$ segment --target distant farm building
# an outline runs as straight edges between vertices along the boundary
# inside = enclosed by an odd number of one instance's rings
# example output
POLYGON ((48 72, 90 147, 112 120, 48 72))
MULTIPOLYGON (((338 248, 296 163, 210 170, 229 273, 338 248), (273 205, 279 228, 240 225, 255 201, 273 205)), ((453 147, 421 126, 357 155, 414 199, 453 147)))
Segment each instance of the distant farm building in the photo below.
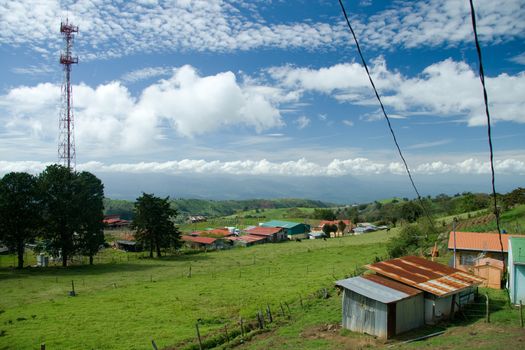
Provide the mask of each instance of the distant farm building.
POLYGON ((188 218, 188 222, 191 223, 206 222, 207 220, 208 219, 204 216, 198 215, 194 216, 189 216, 188 218))
POLYGON ((123 250, 129 252, 137 252, 142 250, 142 246, 138 245, 136 241, 128 240, 116 240, 114 244, 117 249, 123 250))
POLYGON ((511 303, 517 304, 521 303, 525 303, 525 237, 509 237, 509 245, 508 274, 509 276, 508 287, 511 303))
POLYGON ((193 249, 212 250, 223 249, 228 247, 223 240, 215 238, 210 237, 190 236, 182 236, 182 240, 184 241, 187 246, 193 249))
POLYGON ((237 236, 231 236, 226 238, 231 241, 236 246, 240 246, 247 247, 259 244, 267 243, 269 238, 266 236, 260 236, 248 234, 249 235, 237 236))
POLYGON ((428 324, 433 324, 443 319, 446 319, 462 305, 471 302, 474 296, 474 288, 482 283, 483 279, 475 275, 415 256, 405 256, 407 257, 398 258, 366 265, 366 267, 380 275, 420 290, 424 291, 425 307, 425 322, 428 324))
POLYGON ((105 215, 103 221, 104 225, 108 228, 111 229, 115 229, 129 226, 131 222, 129 220, 125 220, 120 218, 120 215, 105 215))
POLYGON ((343 289, 342 326, 352 331, 369 334, 382 338, 389 338, 424 325, 424 293, 420 290, 378 275, 363 275, 363 276, 337 281, 336 285, 343 289))
POLYGON ((300 239, 307 238, 307 235, 310 231, 310 225, 303 223, 289 222, 287 221, 274 220, 267 222, 263 223, 259 226, 264 227, 276 227, 284 229, 284 231, 288 239, 300 239))
POLYGON ((249 235, 258 236, 267 238, 267 242, 278 242, 288 239, 284 229, 280 227, 254 227, 246 230, 249 235))

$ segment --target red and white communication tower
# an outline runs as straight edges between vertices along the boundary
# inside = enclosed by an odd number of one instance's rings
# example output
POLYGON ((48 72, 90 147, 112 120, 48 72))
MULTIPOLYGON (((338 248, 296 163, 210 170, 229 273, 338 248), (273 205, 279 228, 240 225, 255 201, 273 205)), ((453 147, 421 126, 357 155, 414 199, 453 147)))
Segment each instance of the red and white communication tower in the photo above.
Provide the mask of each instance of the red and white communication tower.
POLYGON ((67 19, 65 23, 61 23, 60 30, 65 40, 65 49, 60 56, 60 64, 63 65, 64 75, 64 80, 62 86, 62 101, 60 113, 59 132, 59 142, 58 151, 59 161, 69 168, 74 170, 76 163, 76 157, 74 137, 74 123, 72 101, 71 70, 72 64, 78 64, 78 57, 72 57, 72 50, 74 34, 78 32, 78 27, 70 24, 67 19))

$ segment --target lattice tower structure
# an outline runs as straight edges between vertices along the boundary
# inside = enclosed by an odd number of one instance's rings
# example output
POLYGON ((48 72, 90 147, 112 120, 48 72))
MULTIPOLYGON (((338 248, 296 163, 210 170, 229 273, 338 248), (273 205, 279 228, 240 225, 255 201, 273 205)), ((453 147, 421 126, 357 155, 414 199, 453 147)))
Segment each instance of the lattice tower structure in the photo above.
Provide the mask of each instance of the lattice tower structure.
POLYGON ((71 80, 71 73, 72 65, 78 63, 78 57, 72 57, 72 50, 75 33, 78 33, 78 26, 75 26, 67 21, 61 22, 60 31, 64 38, 65 44, 64 50, 60 56, 60 63, 63 67, 64 74, 64 78, 62 86, 62 94, 59 125, 59 138, 58 153, 59 161, 65 166, 74 170, 76 165, 76 156, 74 134, 73 99, 71 80))

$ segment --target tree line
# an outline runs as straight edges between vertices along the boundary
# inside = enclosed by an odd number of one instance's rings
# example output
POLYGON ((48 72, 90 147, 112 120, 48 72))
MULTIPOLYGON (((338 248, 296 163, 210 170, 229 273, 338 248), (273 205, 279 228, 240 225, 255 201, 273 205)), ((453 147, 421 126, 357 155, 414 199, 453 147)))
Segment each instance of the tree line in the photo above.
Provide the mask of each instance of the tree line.
MULTIPOLYGON (((26 244, 38 242, 36 251, 43 251, 55 257, 61 257, 62 266, 66 267, 71 257, 77 254, 89 257, 89 263, 93 265, 93 258, 105 244, 104 233, 104 185, 94 174, 85 171, 79 172, 57 164, 49 166, 37 176, 23 172, 12 172, 5 175, 0 179, 0 244, 7 246, 11 251, 15 251, 17 256, 17 268, 24 267, 24 253, 26 244)), ((170 207, 169 198, 158 198, 151 194, 142 194, 134 204, 134 219, 131 226, 137 231, 136 239, 139 244, 150 250, 150 256, 153 257, 153 250, 157 251, 157 256, 161 256, 161 249, 180 246, 180 234, 173 222, 177 212, 170 207)))

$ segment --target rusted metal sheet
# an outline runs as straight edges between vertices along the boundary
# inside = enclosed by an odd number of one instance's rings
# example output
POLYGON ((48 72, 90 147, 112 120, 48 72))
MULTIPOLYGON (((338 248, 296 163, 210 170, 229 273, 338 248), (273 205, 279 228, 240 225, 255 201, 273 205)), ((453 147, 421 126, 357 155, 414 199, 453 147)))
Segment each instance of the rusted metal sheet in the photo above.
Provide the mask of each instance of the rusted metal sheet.
POLYGON ((367 268, 392 279, 431 293, 437 296, 442 297, 457 293, 462 290, 481 284, 484 280, 483 278, 434 262, 415 256, 409 256, 367 265, 367 268))

